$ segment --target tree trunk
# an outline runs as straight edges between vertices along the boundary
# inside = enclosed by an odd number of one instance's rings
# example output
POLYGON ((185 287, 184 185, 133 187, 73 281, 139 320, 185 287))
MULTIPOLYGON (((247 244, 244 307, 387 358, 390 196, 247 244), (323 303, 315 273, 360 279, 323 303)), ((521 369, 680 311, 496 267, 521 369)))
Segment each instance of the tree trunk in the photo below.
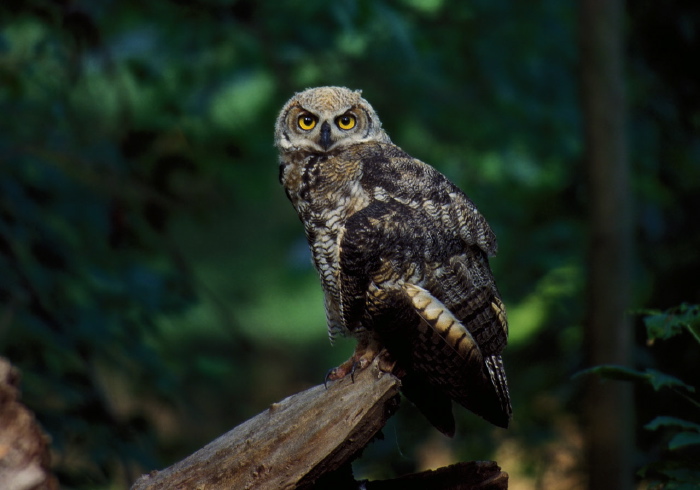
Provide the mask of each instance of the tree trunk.
POLYGON ((4 490, 59 490, 58 480, 50 471, 50 438, 43 431, 37 422, 33 413, 21 403, 20 382, 20 373, 4 358, 0 357, 0 488, 4 490))
MULTIPOLYGON (((624 4, 623 0, 581 0, 579 14, 580 68, 581 96, 585 137, 585 166, 587 171, 590 237, 588 253, 587 316, 584 334, 587 363, 592 366, 602 364, 628 365, 630 360, 631 327, 625 311, 630 307, 632 231, 626 128, 626 111, 623 66, 624 47, 623 36, 624 4)), ((587 461, 589 473, 589 489, 632 489, 633 406, 631 386, 618 382, 591 380, 586 389, 583 418, 587 440, 587 461)))

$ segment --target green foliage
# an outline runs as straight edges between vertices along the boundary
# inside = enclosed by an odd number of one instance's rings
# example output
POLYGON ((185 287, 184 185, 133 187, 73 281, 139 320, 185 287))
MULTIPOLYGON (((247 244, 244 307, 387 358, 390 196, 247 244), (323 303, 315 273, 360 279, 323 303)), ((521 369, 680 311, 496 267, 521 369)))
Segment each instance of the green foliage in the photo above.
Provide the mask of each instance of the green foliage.
MULTIPOLYGON (((670 435, 665 444, 666 452, 664 458, 644 466, 638 474, 649 481, 649 488, 677 489, 696 488, 700 481, 700 462, 693 456, 700 447, 700 423, 673 416, 659 415, 644 426, 645 430, 663 432, 670 435), (685 455, 683 449, 696 450, 685 455)), ((657 392, 667 389, 674 391, 695 408, 694 416, 700 422, 700 403, 687 393, 696 393, 695 387, 686 383, 675 377, 653 369, 642 371, 620 366, 597 366, 583 371, 578 375, 594 374, 606 379, 629 381, 636 382, 650 386, 657 392)), ((648 311, 644 319, 649 340, 667 340, 673 337, 690 333, 694 336, 698 323, 699 305, 683 305, 663 311, 648 311)), ((694 337, 700 344, 700 339, 694 337)))
POLYGON ((656 430, 663 427, 675 428, 681 432, 674 435, 667 445, 669 449, 674 450, 684 446, 700 444, 700 424, 695 423, 674 417, 666 416, 659 416, 644 426, 648 430, 656 430))
POLYGON ((644 320, 647 331, 647 337, 652 341, 657 339, 661 340, 665 340, 681 333, 686 330, 700 343, 700 305, 689 305, 685 303, 677 307, 666 311, 648 310, 644 320))
POLYGON ((603 365, 590 368, 577 373, 577 376, 589 374, 594 374, 607 379, 648 383, 657 391, 663 388, 681 388, 691 392, 695 392, 695 387, 686 384, 676 377, 658 371, 654 369, 649 368, 642 372, 628 367, 611 365, 603 365))

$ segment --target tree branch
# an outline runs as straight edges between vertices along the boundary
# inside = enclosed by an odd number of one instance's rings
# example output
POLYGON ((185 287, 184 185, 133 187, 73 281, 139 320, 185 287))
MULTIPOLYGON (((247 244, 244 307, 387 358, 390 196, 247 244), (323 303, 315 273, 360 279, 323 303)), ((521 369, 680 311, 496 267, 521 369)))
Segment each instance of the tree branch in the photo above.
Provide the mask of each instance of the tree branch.
MULTIPOLYGON (((289 489, 293 488, 332 487, 339 490, 343 488, 359 488, 353 477, 350 464, 377 434, 398 407, 400 381, 394 376, 380 372, 375 364, 358 373, 353 381, 348 377, 327 386, 317 386, 273 404, 268 409, 230 431, 178 463, 161 471, 141 476, 131 490, 151 490, 183 488, 289 489)), ((460 464, 393 480, 366 483, 366 488, 385 490, 397 488, 421 488, 479 490, 499 490, 507 488, 507 476, 492 462, 460 463, 460 464)))

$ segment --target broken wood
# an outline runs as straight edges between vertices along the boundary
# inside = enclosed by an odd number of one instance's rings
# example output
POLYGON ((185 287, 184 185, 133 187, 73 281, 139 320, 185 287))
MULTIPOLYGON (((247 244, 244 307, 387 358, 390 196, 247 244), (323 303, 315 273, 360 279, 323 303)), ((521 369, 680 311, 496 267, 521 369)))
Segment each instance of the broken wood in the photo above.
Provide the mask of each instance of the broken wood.
MULTIPOLYGON (((320 385, 272 404, 268 409, 228 432, 181 461, 161 471, 156 471, 138 478, 131 490, 188 489, 240 489, 347 488, 357 488, 350 464, 378 433, 398 407, 400 381, 392 375, 380 372, 375 363, 355 376, 354 382, 348 377, 328 385, 327 389, 320 385)), ((399 479, 365 483, 367 489, 421 488, 478 490, 501 490, 507 488, 507 475, 491 462, 474 462, 455 465, 430 472, 420 473, 399 479)))

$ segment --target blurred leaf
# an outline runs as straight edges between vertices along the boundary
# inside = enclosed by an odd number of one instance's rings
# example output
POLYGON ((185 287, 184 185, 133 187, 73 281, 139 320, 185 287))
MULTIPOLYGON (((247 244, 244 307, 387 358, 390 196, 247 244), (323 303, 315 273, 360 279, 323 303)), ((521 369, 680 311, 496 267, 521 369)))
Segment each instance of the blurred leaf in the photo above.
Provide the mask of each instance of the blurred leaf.
POLYGON ((647 381, 648 379, 645 373, 627 367, 608 365, 602 365, 583 370, 575 374, 574 377, 584 376, 590 374, 594 374, 607 379, 627 381, 647 381))
POLYGON ((695 388, 687 384, 675 377, 650 368, 643 371, 639 371, 628 367, 611 365, 602 365, 586 369, 575 374, 575 377, 594 374, 606 379, 626 381, 631 381, 648 383, 657 391, 663 388, 681 388, 690 392, 695 392, 695 388))
POLYGON ((697 481, 700 481, 700 471, 696 471, 685 469, 681 469, 677 470, 668 470, 663 472, 670 480, 663 481, 651 480, 648 487, 650 489, 677 490, 697 490, 698 488, 697 481))
POLYGON ((662 388, 682 388, 692 393, 696 392, 693 386, 687 384, 675 377, 650 368, 645 371, 645 373, 649 382, 650 382, 656 391, 658 391, 662 388))
POLYGON ((668 448, 672 450, 675 450, 679 448, 691 445, 700 445, 700 433, 690 432, 682 432, 673 436, 669 442, 668 448))
POLYGON ((269 73, 260 71, 253 73, 240 75, 234 80, 222 87, 211 99, 210 111, 213 122, 222 128, 233 131, 249 132, 257 116, 269 100, 274 88, 274 82, 269 73))
POLYGON ((700 432, 700 424, 681 419, 676 417, 668 416, 659 416, 644 426, 647 430, 656 430, 662 427, 673 427, 685 430, 692 430, 700 432))

